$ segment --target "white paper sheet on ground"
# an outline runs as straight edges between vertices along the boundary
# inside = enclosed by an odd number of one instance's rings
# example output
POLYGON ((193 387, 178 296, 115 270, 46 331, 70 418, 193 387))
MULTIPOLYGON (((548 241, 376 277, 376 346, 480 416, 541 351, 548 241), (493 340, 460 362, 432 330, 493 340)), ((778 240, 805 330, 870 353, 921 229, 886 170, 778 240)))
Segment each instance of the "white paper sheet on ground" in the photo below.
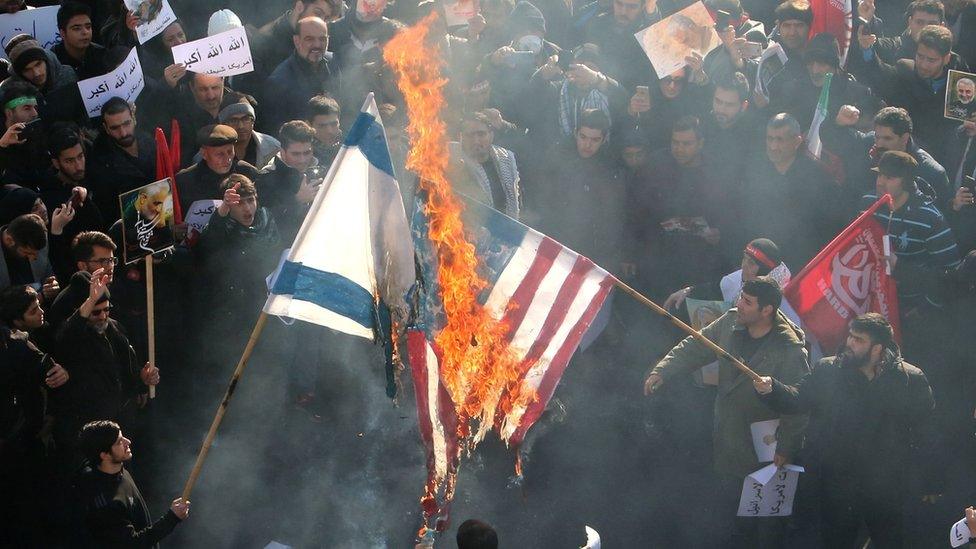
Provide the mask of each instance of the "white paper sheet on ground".
POLYGON ((804 472, 804 468, 796 465, 787 465, 779 469, 771 463, 744 478, 737 516, 752 517, 787 516, 792 515, 792 507, 798 480, 799 473, 804 472))
POLYGON ((952 526, 949 533, 949 540, 952 547, 957 548, 968 543, 970 538, 972 537, 972 533, 966 523, 966 519, 963 518, 952 526))
POLYGON ((581 549, 601 549, 601 538, 598 532, 594 529, 589 526, 585 526, 585 530, 587 537, 586 545, 581 549))
POLYGON ((752 423, 750 427, 751 429, 753 444, 758 460, 761 463, 773 461, 776 448, 776 434, 779 424, 779 419, 768 420, 752 423))
POLYGON ((292 549, 292 546, 286 545, 273 540, 267 544, 263 549, 292 549))

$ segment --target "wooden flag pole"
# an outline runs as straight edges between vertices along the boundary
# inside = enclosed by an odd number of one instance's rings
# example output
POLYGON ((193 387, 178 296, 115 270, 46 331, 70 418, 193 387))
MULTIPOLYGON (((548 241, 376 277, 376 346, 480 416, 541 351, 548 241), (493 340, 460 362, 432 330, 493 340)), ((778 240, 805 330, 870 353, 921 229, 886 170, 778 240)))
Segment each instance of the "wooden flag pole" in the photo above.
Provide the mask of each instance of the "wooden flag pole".
POLYGON ((701 342, 720 357, 729 360, 734 366, 747 375, 754 381, 760 381, 760 376, 745 364, 718 345, 713 342, 696 330, 663 308, 628 285, 624 283, 615 277, 612 277, 614 281, 615 286, 645 305, 659 314, 668 318, 671 322, 690 335, 701 342))
MULTIPOLYGON (((145 256, 145 266, 147 305, 148 335, 148 362, 151 367, 155 367, 155 337, 154 302, 153 255, 152 254, 145 256)), ((149 385, 149 398, 154 399, 156 395, 156 385, 149 385)))
POLYGON ((225 413, 246 365, 267 321, 267 313, 262 311, 254 327, 238 364, 231 378, 223 398, 219 405, 211 426, 198 455, 196 461, 182 492, 182 499, 188 500, 201 470, 225 413))

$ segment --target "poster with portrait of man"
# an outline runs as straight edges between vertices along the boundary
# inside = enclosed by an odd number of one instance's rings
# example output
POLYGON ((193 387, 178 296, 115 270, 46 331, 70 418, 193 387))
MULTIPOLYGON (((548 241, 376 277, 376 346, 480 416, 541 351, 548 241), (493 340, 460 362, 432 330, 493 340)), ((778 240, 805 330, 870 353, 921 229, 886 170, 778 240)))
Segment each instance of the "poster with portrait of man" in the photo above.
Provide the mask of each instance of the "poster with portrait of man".
POLYGON ((687 64, 684 59, 694 52, 704 57, 721 42, 714 28, 715 22, 703 3, 699 1, 636 33, 635 37, 651 63, 659 78, 664 78, 687 64))
POLYGON ((146 256, 170 249, 175 245, 172 182, 167 178, 119 195, 122 217, 124 249, 123 250, 125 264, 131 264, 146 256))
POLYGON ((945 102, 945 118, 976 122, 976 74, 951 69, 948 74, 945 102))

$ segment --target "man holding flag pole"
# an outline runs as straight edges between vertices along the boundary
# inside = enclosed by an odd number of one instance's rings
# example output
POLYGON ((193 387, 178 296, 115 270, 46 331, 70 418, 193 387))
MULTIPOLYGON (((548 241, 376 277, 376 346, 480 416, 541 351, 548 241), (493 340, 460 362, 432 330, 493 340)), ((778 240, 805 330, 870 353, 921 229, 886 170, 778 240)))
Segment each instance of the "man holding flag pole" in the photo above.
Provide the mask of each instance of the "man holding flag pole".
POLYGON ((373 95, 369 94, 341 149, 321 186, 286 258, 272 280, 271 293, 254 327, 184 488, 182 498, 188 500, 236 387, 270 314, 306 321, 352 335, 383 342, 392 350, 391 319, 402 322, 407 312, 405 296, 414 282, 413 247, 398 185, 394 175, 384 130, 373 95))

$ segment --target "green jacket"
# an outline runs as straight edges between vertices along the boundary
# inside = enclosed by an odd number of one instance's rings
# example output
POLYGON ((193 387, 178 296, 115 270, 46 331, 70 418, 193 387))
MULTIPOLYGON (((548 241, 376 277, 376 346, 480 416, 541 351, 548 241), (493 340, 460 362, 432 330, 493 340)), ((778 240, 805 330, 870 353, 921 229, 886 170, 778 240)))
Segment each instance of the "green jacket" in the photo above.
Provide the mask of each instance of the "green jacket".
MULTIPOLYGON (((800 448, 807 415, 781 415, 761 401, 748 376, 739 372, 729 360, 719 359, 719 380, 714 412, 713 446, 715 471, 720 474, 742 478, 761 467, 752 444, 751 423, 780 418, 780 423, 777 433, 777 453, 792 459, 800 448)), ((809 372, 803 332, 779 311, 769 336, 759 347, 752 359, 744 362, 760 375, 771 376, 789 385, 793 385, 809 372)), ((664 383, 678 375, 687 374, 716 360, 716 355, 699 341, 689 336, 672 349, 656 366, 652 372, 661 376, 664 383)), ((744 327, 737 325, 737 310, 734 308, 702 330, 702 334, 734 356, 739 356, 736 333, 745 331, 744 327)))

